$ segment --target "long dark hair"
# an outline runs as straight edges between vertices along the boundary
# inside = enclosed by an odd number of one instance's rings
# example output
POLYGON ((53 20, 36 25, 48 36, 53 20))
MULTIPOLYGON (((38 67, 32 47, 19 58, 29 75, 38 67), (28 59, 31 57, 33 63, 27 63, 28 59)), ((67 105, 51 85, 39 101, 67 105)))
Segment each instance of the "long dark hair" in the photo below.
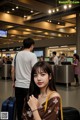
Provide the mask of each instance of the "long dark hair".
POLYGON ((77 54, 72 55, 79 61, 79 55, 77 54))

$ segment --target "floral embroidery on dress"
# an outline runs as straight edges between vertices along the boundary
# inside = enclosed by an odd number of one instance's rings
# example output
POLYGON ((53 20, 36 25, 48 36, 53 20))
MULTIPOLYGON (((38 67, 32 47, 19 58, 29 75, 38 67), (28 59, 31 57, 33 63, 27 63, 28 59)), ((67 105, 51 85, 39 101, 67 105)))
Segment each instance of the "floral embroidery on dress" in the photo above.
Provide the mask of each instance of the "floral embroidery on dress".
POLYGON ((58 99, 56 97, 53 101, 53 103, 57 104, 58 103, 58 99))
POLYGON ((55 107, 54 111, 55 111, 57 115, 59 111, 59 107, 57 107, 59 106, 55 107))
POLYGON ((27 114, 30 118, 32 116, 32 112, 31 111, 27 111, 27 114))
POLYGON ((49 108, 48 113, 51 113, 51 110, 49 108))
POLYGON ((39 108, 43 108, 43 106, 41 104, 39 108))

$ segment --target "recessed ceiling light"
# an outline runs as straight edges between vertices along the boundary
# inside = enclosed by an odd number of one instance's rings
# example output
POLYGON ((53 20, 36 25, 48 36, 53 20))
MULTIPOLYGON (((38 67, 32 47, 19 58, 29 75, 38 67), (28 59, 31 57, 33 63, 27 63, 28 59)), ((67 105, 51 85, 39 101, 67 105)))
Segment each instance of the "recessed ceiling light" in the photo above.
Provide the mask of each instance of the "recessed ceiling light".
POLYGON ((65 10, 67 9, 67 5, 65 5, 63 6, 65 10))
POLYGON ((14 26, 8 25, 7 28, 10 28, 14 26))
POLYGON ((33 10, 29 11, 32 13, 33 13, 33 10))
POLYGON ((61 37, 61 34, 58 34, 59 37, 61 37))
POLYGON ((17 9, 20 7, 16 6, 16 10, 17 9))
POLYGON ((57 23, 60 24, 60 22, 57 23))
POLYGON ((46 35, 48 35, 48 32, 43 33, 46 35))
POLYGON ((25 30, 29 31, 33 31, 30 29, 25 29, 25 30))
POLYGON ((14 37, 16 35, 11 35, 11 37, 14 37))
POLYGON ((54 46, 52 47, 48 47, 53 49, 54 48, 59 48, 59 46, 54 46))
POLYGON ((31 16, 27 16, 27 20, 30 20, 31 18, 31 16))
POLYGON ((49 9, 48 12, 50 14, 53 12, 49 9))
POLYGON ((57 8, 56 10, 58 13, 59 9, 59 8, 57 8))
POLYGON ((67 46, 60 46, 63 47, 69 47, 67 46))
POLYGON ((12 12, 13 11, 16 9, 12 8, 12 12))
POLYGON ((41 33, 43 31, 36 31, 37 33, 41 33))
POLYGON ((10 13, 10 11, 7 11, 7 13, 10 13))
POLYGON ((9 49, 9 51, 13 51, 13 49, 9 49))
POLYGON ((53 14, 55 11, 55 9, 53 9, 53 14))
POLYGON ((24 19, 25 18, 28 16, 24 15, 24 19))
POLYGON ((69 7, 70 8, 73 6, 70 4, 69 7))

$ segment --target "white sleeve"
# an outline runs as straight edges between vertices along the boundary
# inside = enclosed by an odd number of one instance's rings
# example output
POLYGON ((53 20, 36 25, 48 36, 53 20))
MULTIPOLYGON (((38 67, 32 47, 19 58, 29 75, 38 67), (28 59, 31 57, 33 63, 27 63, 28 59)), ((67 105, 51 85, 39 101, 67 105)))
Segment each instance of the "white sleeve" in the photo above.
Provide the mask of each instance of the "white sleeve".
POLYGON ((36 55, 34 53, 32 59, 31 63, 32 67, 33 67, 35 63, 37 63, 38 60, 37 59, 36 55))
POLYGON ((56 57, 55 56, 54 61, 55 65, 58 65, 58 58, 56 57))
POLYGON ((14 68, 14 62, 15 56, 12 61, 12 65, 14 68))
POLYGON ((13 59, 12 64, 13 68, 15 63, 16 57, 16 55, 18 54, 16 54, 13 59))

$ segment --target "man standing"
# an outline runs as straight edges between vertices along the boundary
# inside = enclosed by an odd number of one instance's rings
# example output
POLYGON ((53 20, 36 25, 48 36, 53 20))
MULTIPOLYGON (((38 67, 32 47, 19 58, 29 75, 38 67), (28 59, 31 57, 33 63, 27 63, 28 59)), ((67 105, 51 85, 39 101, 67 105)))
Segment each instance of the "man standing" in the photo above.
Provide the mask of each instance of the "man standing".
POLYGON ((59 61, 59 65, 63 64, 62 63, 62 62, 66 62, 67 60, 64 53, 63 52, 60 56, 59 61))
POLYGON ((53 51, 53 57, 52 61, 53 61, 55 65, 58 65, 58 58, 56 54, 56 51, 53 51))
POLYGON ((31 70, 33 66, 37 61, 37 58, 35 54, 33 53, 32 52, 32 51, 34 47, 34 40, 30 38, 26 38, 28 39, 24 39, 23 44, 24 48, 25 49, 17 53, 16 58, 16 65, 14 64, 15 58, 13 59, 12 66, 12 71, 11 69, 12 74, 13 86, 15 86, 15 92, 16 102, 17 114, 18 120, 22 120, 21 115, 22 117, 22 111, 24 102, 24 98, 26 97, 29 87, 31 78, 31 70), (14 81, 14 73, 16 73, 16 81, 14 81))

